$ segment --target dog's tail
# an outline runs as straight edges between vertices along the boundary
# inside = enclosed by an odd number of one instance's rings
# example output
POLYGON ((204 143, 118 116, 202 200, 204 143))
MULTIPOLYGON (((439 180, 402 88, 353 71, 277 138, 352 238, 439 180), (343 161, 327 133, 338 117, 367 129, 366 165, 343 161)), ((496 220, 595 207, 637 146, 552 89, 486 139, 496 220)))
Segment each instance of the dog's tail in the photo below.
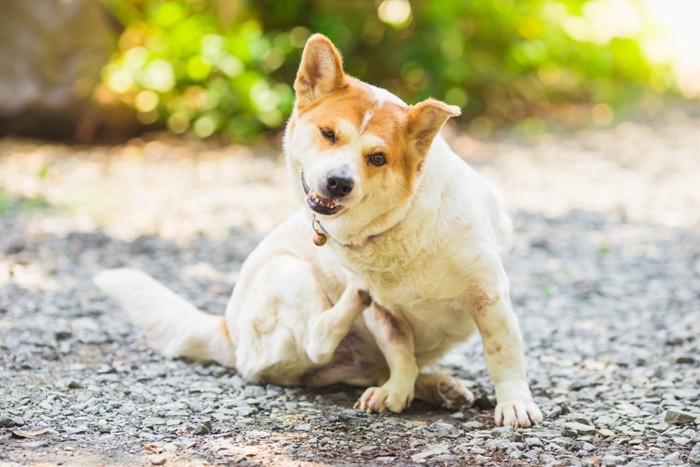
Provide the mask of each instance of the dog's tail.
POLYGON ((215 361, 225 366, 235 367, 235 348, 228 331, 224 317, 204 313, 151 277, 139 271, 131 269, 112 269, 100 272, 94 279, 94 283, 103 291, 121 303, 128 312, 133 322, 146 331, 149 337, 149 344, 165 356, 172 357, 182 356, 201 361, 215 361))

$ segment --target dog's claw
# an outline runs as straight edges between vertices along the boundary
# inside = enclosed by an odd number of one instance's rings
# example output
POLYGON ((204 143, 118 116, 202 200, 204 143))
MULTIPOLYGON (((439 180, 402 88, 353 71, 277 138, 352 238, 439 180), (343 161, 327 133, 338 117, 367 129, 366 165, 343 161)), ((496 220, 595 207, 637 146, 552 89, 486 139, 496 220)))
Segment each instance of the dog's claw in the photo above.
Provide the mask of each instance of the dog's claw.
POLYGON ((358 401, 354 404, 353 409, 358 410, 356 409, 360 408, 360 402, 358 401))

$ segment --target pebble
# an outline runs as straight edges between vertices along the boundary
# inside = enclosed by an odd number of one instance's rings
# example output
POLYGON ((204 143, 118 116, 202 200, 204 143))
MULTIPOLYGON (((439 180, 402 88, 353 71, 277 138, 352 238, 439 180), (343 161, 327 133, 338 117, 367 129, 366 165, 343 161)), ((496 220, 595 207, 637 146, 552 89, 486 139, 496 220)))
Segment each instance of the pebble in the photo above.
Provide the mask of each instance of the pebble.
POLYGON ((613 466, 622 465, 627 463, 627 459, 625 457, 619 456, 610 455, 606 455, 602 457, 601 462, 603 466, 613 466))
POLYGON ((525 438, 525 444, 530 447, 539 447, 543 446, 543 444, 540 438, 534 437, 528 437, 530 438, 525 438))
POLYGON ((574 437, 581 434, 592 434, 596 432, 596 427, 577 422, 566 422, 563 427, 562 433, 566 436, 570 436, 574 437))
POLYGON ((695 445, 691 450, 688 456, 688 462, 691 464, 695 464, 700 465, 700 442, 695 444, 695 445))
POLYGON ((695 422, 696 418, 695 416, 687 413, 670 410, 665 413, 664 421, 669 424, 678 425, 689 424, 695 422))
POLYGON ((166 462, 166 458, 163 456, 158 455, 154 455, 149 457, 149 462, 153 465, 159 465, 157 466, 164 465, 166 462))
POLYGON ((0 427, 7 428, 17 426, 21 426, 25 425, 25 420, 21 417, 0 417, 0 427))
POLYGON ((411 456, 411 460, 414 462, 420 463, 424 462, 427 458, 439 455, 445 455, 443 454, 451 455, 450 451, 445 445, 439 444, 433 444, 425 447, 427 448, 419 453, 418 453, 411 456))

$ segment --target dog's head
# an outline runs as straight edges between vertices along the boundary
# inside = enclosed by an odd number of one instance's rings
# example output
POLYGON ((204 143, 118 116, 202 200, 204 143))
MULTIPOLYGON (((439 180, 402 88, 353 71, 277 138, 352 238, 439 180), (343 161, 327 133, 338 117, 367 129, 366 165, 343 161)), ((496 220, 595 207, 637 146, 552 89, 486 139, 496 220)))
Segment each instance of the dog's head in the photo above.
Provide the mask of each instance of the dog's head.
POLYGON ((366 223, 407 202, 412 195, 425 158, 434 139, 447 119, 460 114, 459 108, 432 99, 410 106, 388 91, 370 85, 346 75, 343 68, 341 55, 329 39, 316 33, 307 40, 294 86, 296 101, 293 114, 287 126, 284 143, 288 166, 298 195, 311 210, 328 222, 343 219, 366 223))

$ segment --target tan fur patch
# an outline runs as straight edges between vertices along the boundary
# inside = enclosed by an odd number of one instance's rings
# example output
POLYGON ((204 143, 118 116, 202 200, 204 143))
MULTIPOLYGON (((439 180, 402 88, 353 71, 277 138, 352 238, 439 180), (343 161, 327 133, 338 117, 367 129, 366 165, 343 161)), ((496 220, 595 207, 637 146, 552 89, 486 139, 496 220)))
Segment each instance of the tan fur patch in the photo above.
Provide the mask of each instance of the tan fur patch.
POLYGON ((223 317, 222 316, 220 323, 220 325, 222 329, 223 334, 227 337, 226 338, 230 340, 230 335, 226 319, 223 317))
POLYGON ((471 304, 475 312, 478 313, 482 312, 489 307, 493 306, 500 301, 501 297, 498 293, 490 293, 484 288, 480 286, 473 286, 470 293, 471 304))
POLYGON ((383 307, 375 303, 372 309, 375 317, 378 323, 386 333, 389 341, 394 341, 403 340, 406 336, 406 332, 405 327, 401 324, 403 324, 392 312, 383 307))

